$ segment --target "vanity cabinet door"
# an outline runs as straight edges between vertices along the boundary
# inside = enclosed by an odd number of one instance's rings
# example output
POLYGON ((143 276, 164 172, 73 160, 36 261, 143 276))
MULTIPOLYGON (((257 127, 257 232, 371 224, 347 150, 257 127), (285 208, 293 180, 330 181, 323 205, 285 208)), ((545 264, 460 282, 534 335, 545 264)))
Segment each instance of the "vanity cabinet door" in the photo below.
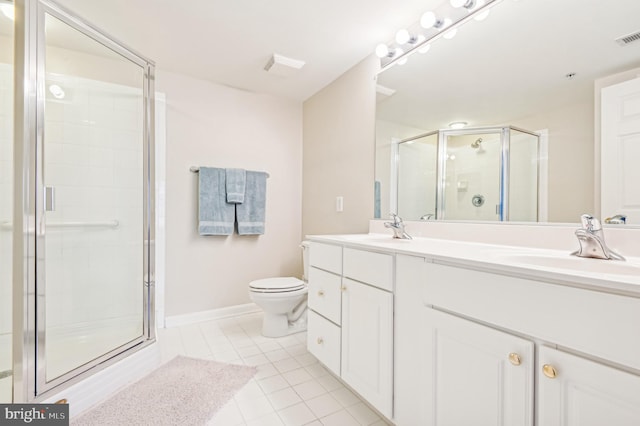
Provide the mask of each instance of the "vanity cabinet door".
POLYGON ((543 426, 577 425, 584 426, 600 426, 604 425, 627 426, 636 426, 640 424, 640 376, 610 367, 599 363, 543 346, 539 348, 537 384, 538 392, 538 425, 543 426))
POLYGON ((392 416, 393 353, 393 297, 392 293, 375 288, 343 277, 342 318, 342 353, 341 378, 384 415, 388 418, 392 416))
POLYGON ((533 426, 534 350, 533 342, 455 316, 425 307, 423 317, 428 348, 425 361, 429 367, 425 387, 425 403, 428 416, 427 425, 440 426, 475 425, 480 426, 533 426))

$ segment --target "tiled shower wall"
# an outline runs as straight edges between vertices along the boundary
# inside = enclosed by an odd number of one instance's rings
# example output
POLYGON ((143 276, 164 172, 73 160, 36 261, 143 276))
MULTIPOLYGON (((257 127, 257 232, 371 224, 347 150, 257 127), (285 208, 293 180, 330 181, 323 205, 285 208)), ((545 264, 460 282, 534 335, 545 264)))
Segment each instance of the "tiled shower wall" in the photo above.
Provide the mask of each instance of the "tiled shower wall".
POLYGON ((61 327, 77 330, 126 318, 141 322, 143 305, 143 270, 142 266, 143 244, 143 198, 142 94, 140 89, 76 77, 60 75, 47 75, 47 89, 51 83, 59 84, 65 92, 65 99, 56 99, 47 91, 45 130, 45 158, 44 173, 45 185, 55 187, 55 210, 46 213, 47 232, 46 239, 46 324, 48 331, 61 327), (67 226, 76 222, 78 226, 67 226))

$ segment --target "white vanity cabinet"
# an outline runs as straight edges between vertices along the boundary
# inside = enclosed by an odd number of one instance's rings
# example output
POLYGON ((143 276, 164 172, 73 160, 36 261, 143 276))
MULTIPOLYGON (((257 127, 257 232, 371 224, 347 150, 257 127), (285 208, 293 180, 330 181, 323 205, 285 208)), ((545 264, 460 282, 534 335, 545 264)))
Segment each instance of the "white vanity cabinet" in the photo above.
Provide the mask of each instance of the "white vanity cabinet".
POLYGON ((310 246, 308 288, 307 346, 309 351, 330 370, 336 375, 340 376, 341 338, 340 324, 341 326, 342 247, 333 245, 311 242, 310 246))
POLYGON ((571 425, 590 426, 613 425, 628 426, 640 424, 640 377, 634 374, 545 346, 540 346, 538 354, 538 380, 537 384, 538 400, 538 425, 551 426, 571 425))
POLYGON ((392 415, 393 393, 393 255, 320 243, 312 241, 310 249, 309 297, 308 350, 374 407, 390 419, 392 415), (339 250, 342 256, 338 272, 336 256, 339 250), (336 331, 340 342, 335 345, 336 331), (331 343, 327 345, 327 338, 330 334, 331 343))
POLYGON ((423 319, 427 369, 423 379, 425 383, 426 425, 478 424, 533 425, 536 406, 535 424, 542 426, 563 425, 567 424, 633 426, 640 424, 640 375, 634 372, 640 371, 640 299, 570 286, 433 263, 425 259, 422 285, 423 319))
POLYGON ((533 426, 534 359, 534 342, 452 315, 432 309, 425 309, 423 316, 425 337, 431 343, 423 361, 429 368, 426 376, 427 384, 424 395, 428 416, 424 425, 488 425, 533 426))

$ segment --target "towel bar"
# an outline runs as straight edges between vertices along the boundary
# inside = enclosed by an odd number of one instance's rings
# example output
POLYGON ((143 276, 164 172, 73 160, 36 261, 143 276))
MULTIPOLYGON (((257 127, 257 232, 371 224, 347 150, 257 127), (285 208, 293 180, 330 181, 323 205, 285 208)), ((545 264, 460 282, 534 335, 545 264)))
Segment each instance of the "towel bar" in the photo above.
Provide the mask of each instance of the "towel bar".
MULTIPOLYGON (((198 173, 200 169, 199 167, 195 166, 191 166, 189 170, 194 173, 198 173)), ((265 173, 267 174, 267 178, 271 177, 270 176, 269 173, 265 173)))

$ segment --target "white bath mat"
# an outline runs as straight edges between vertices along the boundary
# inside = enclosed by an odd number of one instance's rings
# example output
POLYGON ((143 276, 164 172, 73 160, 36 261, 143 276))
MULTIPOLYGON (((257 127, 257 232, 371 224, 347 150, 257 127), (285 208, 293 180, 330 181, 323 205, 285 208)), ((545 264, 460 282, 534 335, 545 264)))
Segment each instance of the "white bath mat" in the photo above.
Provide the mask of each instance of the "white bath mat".
POLYGON ((223 405, 233 397, 236 392, 250 380, 257 371, 255 367, 228 364, 212 361, 178 356, 160 367, 139 381, 123 389, 106 401, 71 421, 71 425, 83 426, 134 425, 205 425, 223 405))

